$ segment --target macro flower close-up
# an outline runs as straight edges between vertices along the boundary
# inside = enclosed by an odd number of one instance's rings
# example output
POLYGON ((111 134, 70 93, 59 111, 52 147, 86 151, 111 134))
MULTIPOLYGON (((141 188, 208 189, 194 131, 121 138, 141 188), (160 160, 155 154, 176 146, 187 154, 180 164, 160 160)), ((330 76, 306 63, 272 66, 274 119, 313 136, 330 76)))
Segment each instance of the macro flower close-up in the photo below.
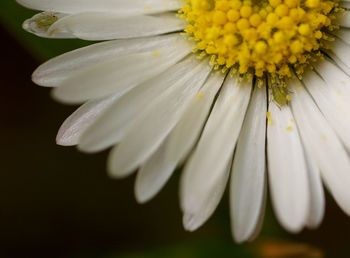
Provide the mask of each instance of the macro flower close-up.
POLYGON ((258 236, 263 223, 266 203, 270 200, 277 219, 284 229, 295 234, 306 228, 314 229, 321 224, 325 210, 325 187, 343 212, 350 215, 350 28, 349 1, 322 0, 36 0, 16 0, 26 8, 42 11, 23 23, 24 29, 40 37, 60 39, 65 38, 76 38, 95 42, 88 46, 71 51, 49 60, 35 70, 31 79, 38 85, 52 88, 53 99, 66 104, 82 105, 64 121, 57 135, 57 145, 76 146, 81 152, 94 153, 110 149, 106 170, 112 178, 120 179, 135 173, 135 198, 140 203, 148 202, 163 188, 174 173, 179 173, 179 201, 183 217, 183 227, 189 231, 194 231, 204 224, 214 212, 228 188, 232 237, 238 243, 251 241, 258 236))

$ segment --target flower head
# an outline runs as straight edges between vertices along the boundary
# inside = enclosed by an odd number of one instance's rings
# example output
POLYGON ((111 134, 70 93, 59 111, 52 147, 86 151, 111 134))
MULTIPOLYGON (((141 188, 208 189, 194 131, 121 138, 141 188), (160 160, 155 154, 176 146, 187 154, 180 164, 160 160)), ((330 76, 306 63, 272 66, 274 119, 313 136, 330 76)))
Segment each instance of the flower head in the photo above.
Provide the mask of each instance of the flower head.
POLYGON ((58 101, 83 105, 64 122, 57 135, 57 143, 61 145, 77 145, 81 151, 96 152, 112 147, 108 162, 109 175, 118 178, 125 177, 136 171, 135 196, 140 203, 148 201, 160 191, 177 167, 183 166, 180 184, 180 201, 185 229, 192 231, 202 225, 213 214, 230 180, 230 201, 233 237, 238 242, 248 241, 256 236, 262 223, 268 186, 276 216, 284 228, 291 232, 299 232, 302 228, 319 226, 324 214, 323 182, 345 213, 350 214, 350 162, 348 152, 350 148, 350 38, 349 34, 350 18, 345 10, 349 3, 329 0, 185 0, 18 0, 23 6, 45 11, 24 22, 24 29, 43 37, 75 37, 88 40, 108 40, 57 57, 40 66, 33 74, 33 81, 40 85, 54 87, 53 95, 58 101))
POLYGON ((256 76, 261 77, 265 72, 282 77, 291 77, 294 69, 300 73, 315 52, 325 46, 324 40, 328 39, 327 35, 322 35, 324 30, 332 31, 337 27, 335 14, 341 10, 335 1, 305 0, 307 1, 293 0, 283 1, 279 0, 263 1, 243 1, 237 0, 233 1, 221 0, 216 1, 198 0, 187 0, 188 4, 181 9, 181 17, 189 23, 185 30, 196 42, 196 48, 208 55, 212 55, 213 64, 230 68, 236 65, 240 74, 246 74, 249 69, 253 69, 256 76))

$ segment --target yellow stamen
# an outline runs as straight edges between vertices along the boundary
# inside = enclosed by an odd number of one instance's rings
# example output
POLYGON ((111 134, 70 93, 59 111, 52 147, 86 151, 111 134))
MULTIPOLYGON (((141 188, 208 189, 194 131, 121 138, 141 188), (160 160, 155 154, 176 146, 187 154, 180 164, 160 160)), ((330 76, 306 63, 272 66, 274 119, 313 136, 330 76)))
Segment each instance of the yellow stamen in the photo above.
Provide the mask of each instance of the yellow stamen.
POLYGON ((251 68, 257 76, 261 76, 266 72, 282 77, 291 77, 293 68, 297 72, 302 71, 311 58, 313 52, 316 52, 326 44, 320 40, 325 38, 322 31, 326 29, 336 28, 334 12, 340 11, 336 1, 324 0, 263 0, 259 1, 251 0, 183 0, 187 2, 180 12, 180 17, 188 22, 185 32, 196 41, 198 51, 202 51, 211 56, 211 62, 215 65, 228 68, 236 65, 239 73, 244 74, 251 68))
POLYGON ((199 52, 200 58, 209 55, 210 63, 217 69, 236 71, 242 76, 251 71, 258 77, 268 74, 276 80, 269 86, 272 90, 274 101, 281 106, 286 105, 291 99, 286 81, 295 72, 299 79, 312 58, 322 56, 319 50, 326 47, 326 40, 332 39, 323 32, 335 30, 339 27, 336 23, 336 13, 342 11, 338 4, 339 0, 200 0, 182 0, 187 2, 179 12, 179 16, 189 24, 184 31, 196 44, 195 52, 199 52))

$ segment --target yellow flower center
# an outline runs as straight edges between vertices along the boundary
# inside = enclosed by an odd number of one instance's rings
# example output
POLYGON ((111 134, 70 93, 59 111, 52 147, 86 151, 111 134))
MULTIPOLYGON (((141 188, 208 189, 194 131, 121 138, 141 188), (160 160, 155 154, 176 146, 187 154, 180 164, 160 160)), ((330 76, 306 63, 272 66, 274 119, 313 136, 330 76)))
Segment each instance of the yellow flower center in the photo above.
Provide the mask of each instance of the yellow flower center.
POLYGON ((260 78, 265 72, 280 78, 290 77, 294 70, 297 74, 301 74, 305 66, 310 60, 321 48, 325 47, 325 40, 329 39, 326 33, 339 27, 335 24, 335 14, 341 10, 336 1, 323 0, 193 0, 186 0, 186 4, 180 11, 180 17, 188 22, 185 32, 196 41, 196 50, 211 56, 211 62, 218 68, 227 69, 235 66, 240 74, 245 74, 250 71, 260 78))

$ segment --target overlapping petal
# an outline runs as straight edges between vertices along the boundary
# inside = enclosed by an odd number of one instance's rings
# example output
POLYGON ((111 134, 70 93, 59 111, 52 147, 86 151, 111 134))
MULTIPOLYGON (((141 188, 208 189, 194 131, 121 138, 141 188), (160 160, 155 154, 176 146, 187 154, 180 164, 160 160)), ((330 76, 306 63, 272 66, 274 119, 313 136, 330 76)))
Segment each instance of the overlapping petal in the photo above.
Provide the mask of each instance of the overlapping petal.
POLYGON ((257 87, 255 88, 239 138, 234 159, 232 170, 230 192, 230 203, 232 222, 232 230, 234 238, 237 242, 242 242, 250 240, 259 226, 259 219, 262 215, 264 208, 264 194, 266 186, 265 164, 266 120, 267 104, 266 85, 261 89, 257 87))
MULTIPOLYGON (((273 100, 267 102, 268 83, 260 88, 234 74, 234 71, 214 71, 208 60, 199 60, 191 53, 192 45, 189 40, 178 33, 187 25, 174 13, 185 4, 179 0, 16 0, 28 8, 44 11, 23 22, 24 29, 41 37, 64 38, 79 38, 87 40, 110 40, 70 52, 50 60, 39 67, 33 74, 33 81, 42 86, 54 87, 53 96, 63 102, 83 105, 63 122, 57 136, 57 143, 63 145, 77 145, 80 150, 87 152, 96 152, 112 147, 108 162, 109 174, 114 177, 125 177, 139 169, 135 184, 135 196, 140 203, 148 201, 160 191, 177 167, 184 164, 180 185, 180 203, 183 214, 183 226, 190 231, 197 229, 212 215, 223 195, 230 177, 230 206, 233 238, 238 242, 250 241, 258 234, 262 225, 268 186, 270 190, 273 207, 282 226, 292 232, 298 232, 305 227, 313 228, 319 225, 324 215, 325 202, 322 182, 327 186, 338 204, 346 213, 350 215, 350 163, 348 153, 350 149, 350 15, 346 12, 338 19, 341 27, 338 31, 327 32, 337 39, 329 44, 330 49, 322 49, 329 55, 326 59, 313 65, 316 70, 306 72, 301 80, 295 78, 290 82, 292 99, 289 105, 280 106, 273 100), (40 26, 40 18, 55 17, 47 26, 40 26)), ((350 0, 345 0, 339 4, 348 9, 350 0)))
POLYGON ((127 15, 133 14, 152 13, 156 13, 170 11, 174 11, 179 9, 183 6, 183 2, 178 0, 97 0, 99 1, 93 0, 17 0, 17 2, 26 7, 31 9, 72 14, 86 12, 108 12, 127 15))

